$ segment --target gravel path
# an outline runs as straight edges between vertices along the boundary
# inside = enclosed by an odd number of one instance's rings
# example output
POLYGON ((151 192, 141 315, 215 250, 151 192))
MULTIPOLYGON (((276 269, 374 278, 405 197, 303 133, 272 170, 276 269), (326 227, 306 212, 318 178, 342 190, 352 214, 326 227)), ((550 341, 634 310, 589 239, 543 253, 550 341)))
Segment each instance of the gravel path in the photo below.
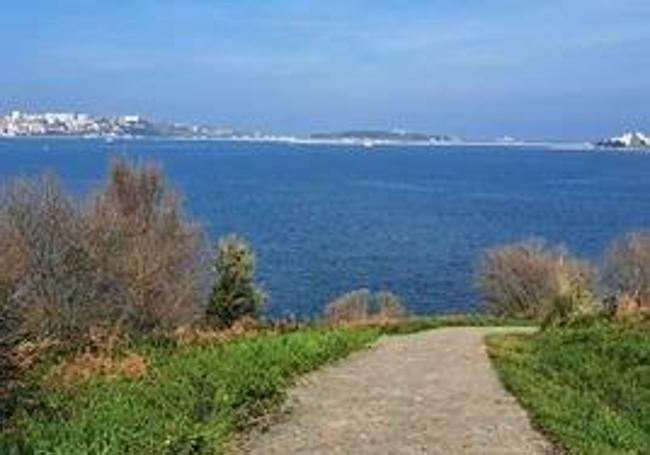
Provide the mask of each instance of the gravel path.
POLYGON ((341 362, 310 375, 290 393, 287 411, 280 420, 266 431, 256 431, 244 445, 246 452, 265 455, 318 454, 544 454, 553 453, 552 447, 531 426, 526 414, 500 384, 486 354, 483 339, 487 333, 514 329, 472 328, 447 328, 405 336, 384 337, 374 348, 355 354, 341 362))

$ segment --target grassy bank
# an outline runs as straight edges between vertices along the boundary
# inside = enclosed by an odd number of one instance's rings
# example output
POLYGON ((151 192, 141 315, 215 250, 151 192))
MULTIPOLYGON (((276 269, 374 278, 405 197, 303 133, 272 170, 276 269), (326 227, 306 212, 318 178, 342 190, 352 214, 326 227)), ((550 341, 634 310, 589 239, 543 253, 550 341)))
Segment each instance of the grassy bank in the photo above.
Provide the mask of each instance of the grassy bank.
POLYGON ((499 317, 476 313, 463 314, 422 317, 412 317, 401 320, 391 321, 377 326, 383 334, 390 335, 405 335, 424 331, 447 327, 479 327, 528 326, 535 325, 535 322, 528 319, 518 318, 499 317))
MULTIPOLYGON (((111 454, 146 453, 157 454, 212 453, 223 451, 236 433, 261 416, 266 414, 284 399, 287 388, 296 377, 367 346, 383 334, 405 334, 452 326, 522 325, 525 321, 474 315, 457 315, 434 317, 417 317, 368 325, 361 324, 345 328, 305 328, 289 333, 273 333, 246 335, 233 341, 149 342, 137 342, 125 350, 140 360, 108 373, 93 363, 73 364, 72 372, 90 367, 90 374, 51 375, 60 368, 45 365, 35 368, 30 380, 32 392, 22 396, 19 409, 0 436, 0 453, 111 454)), ((65 365, 70 366, 69 357, 54 363, 65 365)))
POLYGON ((545 331, 534 335, 499 335, 488 338, 489 352, 505 384, 529 410, 534 420, 552 439, 572 453, 581 454, 643 454, 650 453, 650 332, 638 329, 623 328, 610 324, 600 323, 588 328, 545 331))
POLYGON ((287 334, 268 334, 210 346, 180 346, 141 345, 134 350, 147 361, 146 374, 141 376, 95 377, 88 380, 43 386, 14 418, 9 429, 0 436, 0 453, 109 454, 215 453, 224 449, 235 431, 282 400, 287 387, 295 377, 366 346, 378 337, 380 331, 370 328, 357 329, 306 329, 287 334))

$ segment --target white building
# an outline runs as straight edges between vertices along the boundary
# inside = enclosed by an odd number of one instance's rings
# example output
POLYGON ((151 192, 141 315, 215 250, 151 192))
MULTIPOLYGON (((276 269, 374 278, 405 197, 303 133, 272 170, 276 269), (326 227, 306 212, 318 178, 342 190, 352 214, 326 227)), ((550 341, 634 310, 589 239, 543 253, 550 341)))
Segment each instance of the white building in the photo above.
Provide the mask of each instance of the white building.
POLYGON ((139 123, 141 120, 140 116, 136 115, 126 115, 121 118, 121 119, 123 122, 128 124, 139 123))

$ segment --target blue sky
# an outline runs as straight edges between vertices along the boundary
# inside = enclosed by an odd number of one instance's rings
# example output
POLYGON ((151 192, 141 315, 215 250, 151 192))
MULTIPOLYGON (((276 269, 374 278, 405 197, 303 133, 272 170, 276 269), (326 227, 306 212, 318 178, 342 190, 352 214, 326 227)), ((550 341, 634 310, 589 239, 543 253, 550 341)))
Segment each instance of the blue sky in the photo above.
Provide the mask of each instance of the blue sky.
POLYGON ((534 138, 591 138, 618 132, 624 128, 650 129, 650 0, 326 0, 314 1, 282 0, 103 0, 0 0, 0 41, 3 45, 0 79, 0 109, 79 110, 97 113, 138 113, 166 120, 220 123, 238 127, 297 133, 348 128, 401 128, 482 138, 510 135, 534 138))

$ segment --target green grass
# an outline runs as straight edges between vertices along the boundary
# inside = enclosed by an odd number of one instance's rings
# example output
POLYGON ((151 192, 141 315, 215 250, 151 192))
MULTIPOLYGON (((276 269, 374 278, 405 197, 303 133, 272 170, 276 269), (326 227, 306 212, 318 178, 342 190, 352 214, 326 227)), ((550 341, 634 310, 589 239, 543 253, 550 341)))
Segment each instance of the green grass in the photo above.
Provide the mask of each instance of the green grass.
POLYGON ((650 454, 650 331, 618 327, 605 323, 595 323, 592 327, 546 331, 533 335, 495 335, 488 338, 488 350, 504 383, 530 412, 533 419, 553 440, 572 454, 650 454))
POLYGON ((45 364, 35 370, 31 395, 23 398, 19 410, 6 430, 0 433, 0 453, 95 454, 167 454, 216 453, 224 451, 235 434, 243 429, 256 417, 266 414, 285 398, 286 390, 296 377, 366 346, 383 334, 405 334, 451 326, 520 325, 526 322, 493 318, 479 315, 460 315, 456 316, 418 317, 382 326, 329 329, 315 326, 284 334, 267 334, 210 346, 177 346, 173 343, 160 344, 140 342, 133 348, 149 362, 148 375, 142 379, 125 378, 113 379, 98 377, 89 381, 70 384, 58 389, 44 389, 35 385, 51 365, 45 364))
POLYGON ((383 334, 392 335, 403 335, 415 333, 423 331, 447 327, 474 327, 507 326, 530 326, 536 324, 529 320, 513 318, 504 318, 481 314, 470 314, 466 314, 435 316, 423 316, 410 318, 393 323, 389 323, 379 326, 379 328, 383 334))
POLYGON ((331 330, 305 329, 290 334, 258 336, 215 346, 178 348, 148 345, 140 347, 150 361, 149 374, 143 379, 97 379, 69 386, 62 390, 41 391, 33 404, 23 409, 14 418, 12 428, 0 435, 0 453, 95 454, 163 454, 218 453, 224 450, 236 431, 284 399, 286 389, 295 377, 366 346, 380 336, 377 329, 339 329, 331 330))

